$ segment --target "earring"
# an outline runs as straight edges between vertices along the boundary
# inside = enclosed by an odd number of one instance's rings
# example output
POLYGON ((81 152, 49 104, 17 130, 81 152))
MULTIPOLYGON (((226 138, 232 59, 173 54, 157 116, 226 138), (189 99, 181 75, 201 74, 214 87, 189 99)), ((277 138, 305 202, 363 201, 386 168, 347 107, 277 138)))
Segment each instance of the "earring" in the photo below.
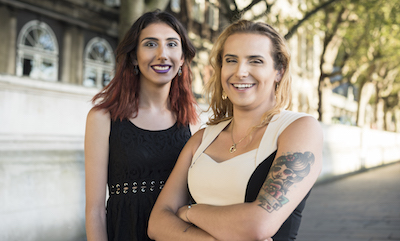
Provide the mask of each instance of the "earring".
POLYGON ((227 95, 225 91, 223 89, 222 93, 222 97, 221 95, 222 100, 226 100, 228 96, 227 95))
POLYGON ((139 73, 138 65, 134 65, 134 72, 133 70, 134 75, 138 75, 139 73))
POLYGON ((182 67, 180 66, 178 70, 178 76, 181 76, 182 74, 182 67))

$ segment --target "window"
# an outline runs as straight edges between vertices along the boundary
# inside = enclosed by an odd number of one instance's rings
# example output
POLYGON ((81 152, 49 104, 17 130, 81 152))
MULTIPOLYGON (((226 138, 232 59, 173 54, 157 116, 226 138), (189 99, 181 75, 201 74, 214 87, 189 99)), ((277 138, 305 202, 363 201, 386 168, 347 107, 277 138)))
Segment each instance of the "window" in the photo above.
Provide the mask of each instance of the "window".
POLYGON ((113 77, 114 65, 115 67, 114 55, 111 47, 106 40, 96 37, 89 41, 85 50, 84 67, 84 76, 83 85, 89 87, 96 87, 101 88, 105 86, 110 82, 113 77))
POLYGON ((34 79, 40 79, 50 81, 57 81, 58 75, 58 44, 54 33, 46 23, 35 20, 29 22, 22 28, 17 41, 17 57, 16 70, 17 76, 28 76, 34 79))

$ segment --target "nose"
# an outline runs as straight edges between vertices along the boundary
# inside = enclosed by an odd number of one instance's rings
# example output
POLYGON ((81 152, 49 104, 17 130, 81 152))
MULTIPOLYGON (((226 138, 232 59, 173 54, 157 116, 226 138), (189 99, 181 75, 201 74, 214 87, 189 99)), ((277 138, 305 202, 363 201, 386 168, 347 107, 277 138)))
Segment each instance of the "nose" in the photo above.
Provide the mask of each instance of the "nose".
POLYGON ((236 77, 240 79, 246 78, 249 74, 248 69, 248 65, 247 67, 246 63, 239 63, 237 66, 236 73, 236 77))
POLYGON ((162 45, 161 44, 158 50, 157 54, 158 59, 162 60, 166 60, 167 58, 167 47, 162 45))

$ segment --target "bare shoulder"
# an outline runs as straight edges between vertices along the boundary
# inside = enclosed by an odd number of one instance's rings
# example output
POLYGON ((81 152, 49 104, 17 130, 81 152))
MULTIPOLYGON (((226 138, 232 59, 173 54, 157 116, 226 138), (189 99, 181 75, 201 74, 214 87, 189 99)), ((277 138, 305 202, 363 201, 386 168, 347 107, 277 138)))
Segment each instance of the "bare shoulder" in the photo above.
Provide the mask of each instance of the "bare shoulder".
POLYGON ((185 149, 190 149, 187 151, 190 151, 193 156, 194 154, 200 145, 201 144, 203 135, 205 128, 201 128, 203 129, 198 130, 189 140, 185 146, 185 149))
POLYGON ((192 135, 198 131, 199 129, 200 131, 201 124, 202 123, 198 122, 195 124, 190 124, 190 128, 192 135))
POLYGON ((202 128, 198 130, 192 137, 194 139, 202 139, 205 128, 202 128))
POLYGON ((285 152, 308 151, 318 152, 318 153, 322 152, 323 140, 323 134, 321 126, 319 122, 314 118, 310 116, 306 116, 300 118, 296 120, 287 127, 281 134, 278 139, 278 147, 285 152))
POLYGON ((320 135, 321 139, 322 137, 322 129, 320 124, 314 117, 310 116, 305 116, 296 120, 292 123, 283 131, 282 135, 291 135, 295 134, 306 135, 320 135))
POLYGON ((103 109, 92 108, 89 112, 87 116, 87 119, 90 120, 110 120, 110 113, 107 111, 103 109))
POLYGON ((86 136, 90 136, 95 138, 94 139, 98 138, 100 134, 100 136, 106 136, 109 134, 110 128, 111 119, 110 114, 109 112, 102 109, 100 109, 92 108, 89 112, 87 116, 86 125, 86 136))
POLYGON ((88 126, 86 127, 91 126, 99 128, 106 128, 110 126, 110 119, 111 121, 110 113, 107 111, 103 109, 100 109, 92 108, 89 112, 87 116, 86 125, 88 126))

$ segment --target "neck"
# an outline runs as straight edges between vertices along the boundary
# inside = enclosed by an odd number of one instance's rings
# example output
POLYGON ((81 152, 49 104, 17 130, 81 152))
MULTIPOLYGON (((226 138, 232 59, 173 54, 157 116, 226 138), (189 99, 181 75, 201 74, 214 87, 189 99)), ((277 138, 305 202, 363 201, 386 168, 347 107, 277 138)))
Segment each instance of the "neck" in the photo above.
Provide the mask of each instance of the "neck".
POLYGON ((233 111, 233 117, 235 120, 235 132, 239 129, 241 128, 247 130, 252 128, 261 124, 261 122, 263 115, 274 107, 276 102, 274 101, 270 101, 270 102, 264 105, 251 109, 250 110, 245 108, 236 106, 234 104, 233 111))
POLYGON ((237 133, 244 136, 243 134, 248 132, 249 131, 254 127, 260 124, 262 115, 254 115, 250 113, 236 112, 234 110, 233 119, 234 124, 233 126, 235 135, 237 133))
POLYGON ((154 109, 161 110, 170 109, 169 97, 170 85, 162 86, 157 86, 141 85, 141 87, 139 95, 139 108, 154 109))

